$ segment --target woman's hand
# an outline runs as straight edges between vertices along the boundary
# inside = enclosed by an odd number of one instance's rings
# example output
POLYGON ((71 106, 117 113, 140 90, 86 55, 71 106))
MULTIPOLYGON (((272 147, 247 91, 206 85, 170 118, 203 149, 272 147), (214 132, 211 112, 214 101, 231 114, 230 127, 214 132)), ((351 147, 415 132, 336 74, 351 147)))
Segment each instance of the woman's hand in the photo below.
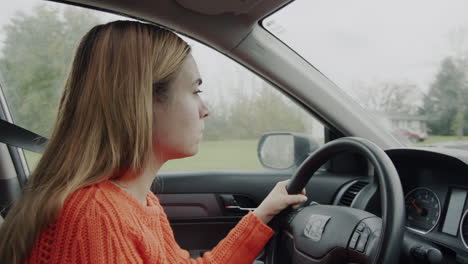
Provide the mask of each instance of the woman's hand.
POLYGON ((289 180, 278 182, 273 189, 257 208, 252 212, 257 216, 266 224, 277 214, 290 205, 293 205, 293 207, 297 207, 301 203, 307 201, 307 196, 305 196, 305 189, 302 190, 301 194, 289 195, 287 192, 286 187, 289 182, 289 180))

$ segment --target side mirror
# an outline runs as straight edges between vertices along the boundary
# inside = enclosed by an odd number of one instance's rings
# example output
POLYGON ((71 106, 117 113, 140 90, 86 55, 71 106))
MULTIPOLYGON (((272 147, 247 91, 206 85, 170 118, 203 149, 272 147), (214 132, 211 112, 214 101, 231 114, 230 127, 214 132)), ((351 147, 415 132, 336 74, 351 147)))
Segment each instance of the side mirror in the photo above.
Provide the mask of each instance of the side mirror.
POLYGON ((265 134, 260 138, 257 149, 257 153, 260 163, 267 168, 279 170, 287 170, 296 168, 314 151, 319 148, 319 143, 310 136, 302 133, 286 132, 271 132, 265 134))

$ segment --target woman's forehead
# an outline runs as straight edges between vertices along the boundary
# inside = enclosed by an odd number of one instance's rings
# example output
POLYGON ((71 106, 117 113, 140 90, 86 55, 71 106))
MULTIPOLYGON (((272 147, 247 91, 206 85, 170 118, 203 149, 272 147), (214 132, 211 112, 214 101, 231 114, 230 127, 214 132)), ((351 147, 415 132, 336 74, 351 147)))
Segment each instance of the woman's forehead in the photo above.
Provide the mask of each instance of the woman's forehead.
POLYGON ((201 79, 199 71, 196 63, 193 57, 189 54, 185 60, 184 61, 180 70, 176 77, 176 82, 181 83, 179 82, 190 83, 190 84, 200 79, 201 79))

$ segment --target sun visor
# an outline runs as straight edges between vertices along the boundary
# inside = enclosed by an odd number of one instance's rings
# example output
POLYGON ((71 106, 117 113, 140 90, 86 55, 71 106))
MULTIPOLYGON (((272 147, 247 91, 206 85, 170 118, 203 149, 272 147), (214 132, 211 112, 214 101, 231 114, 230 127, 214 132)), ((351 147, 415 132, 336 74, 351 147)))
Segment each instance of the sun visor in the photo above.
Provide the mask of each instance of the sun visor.
POLYGON ((185 8, 198 13, 206 15, 219 15, 228 13, 232 13, 236 15, 249 13, 251 9, 255 7, 259 3, 263 0, 228 0, 224 1, 218 0, 201 0, 197 1, 189 0, 175 0, 178 4, 185 8))

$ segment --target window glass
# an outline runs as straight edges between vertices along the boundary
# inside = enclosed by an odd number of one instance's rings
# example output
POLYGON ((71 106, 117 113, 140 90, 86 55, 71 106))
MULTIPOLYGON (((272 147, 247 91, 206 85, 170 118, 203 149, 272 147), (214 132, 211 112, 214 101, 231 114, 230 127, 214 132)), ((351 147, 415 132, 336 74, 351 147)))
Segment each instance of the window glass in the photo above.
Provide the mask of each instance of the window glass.
MULTIPOLYGON (((80 39, 92 26, 109 21, 128 18, 97 11, 52 2, 24 0, 12 2, 0 11, 0 83, 5 94, 14 122, 20 126, 49 138, 56 118, 58 105, 65 79, 69 71, 72 57, 80 39)), ((166 171, 219 170, 264 170, 257 157, 257 144, 262 134, 274 131, 290 131, 303 133, 314 138, 319 142, 323 142, 323 127, 306 112, 270 85, 243 67, 210 48, 184 37, 191 46, 203 80, 201 95, 210 108, 210 116, 206 119, 204 139, 200 146, 198 156, 168 162, 161 170, 166 171)), ((25 151, 30 170, 34 168, 41 155, 25 151)))
MULTIPOLYGON (((20 0, 10 2, 2 6, 0 10, 0 84, 6 97, 10 112, 15 124, 48 138, 50 137, 55 120, 59 101, 75 49, 82 36, 94 25, 123 18, 119 16, 78 7, 64 5, 52 2, 33 0, 20 0)), ((41 154, 25 151, 26 158, 31 171, 35 166, 41 154)))
POLYGON ((195 168, 205 170, 265 170, 257 158, 257 147, 260 137, 265 133, 277 131, 286 131, 303 133, 323 143, 324 130, 322 124, 318 122, 310 115, 271 85, 242 66, 210 48, 198 43, 188 41, 193 47, 193 54, 198 65, 203 81, 202 90, 205 91, 201 95, 209 105, 210 115, 206 120, 204 139, 200 146, 199 152, 196 156, 179 160, 170 161, 162 168, 166 170, 189 170, 195 168))
POLYGON ((463 0, 435 0, 431 1, 419 0, 410 1, 398 0, 385 2, 369 0, 346 1, 332 0, 296 0, 264 20, 263 26, 297 52, 351 96, 374 116, 378 124, 384 127, 407 145, 446 147, 468 149, 468 17, 466 13, 468 2, 463 0))

